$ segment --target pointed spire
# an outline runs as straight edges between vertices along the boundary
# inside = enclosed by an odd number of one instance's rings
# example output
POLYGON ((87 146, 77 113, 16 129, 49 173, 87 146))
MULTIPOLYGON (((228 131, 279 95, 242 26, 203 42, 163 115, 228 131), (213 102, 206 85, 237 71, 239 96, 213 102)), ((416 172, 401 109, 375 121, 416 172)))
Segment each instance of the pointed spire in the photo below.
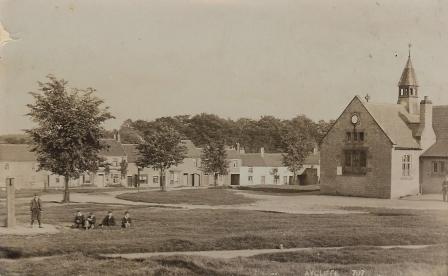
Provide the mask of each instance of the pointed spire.
POLYGON ((404 69, 403 70, 400 80, 398 84, 400 86, 418 86, 416 75, 411 61, 411 49, 412 45, 410 44, 407 46, 409 47, 408 52, 408 59, 404 69))

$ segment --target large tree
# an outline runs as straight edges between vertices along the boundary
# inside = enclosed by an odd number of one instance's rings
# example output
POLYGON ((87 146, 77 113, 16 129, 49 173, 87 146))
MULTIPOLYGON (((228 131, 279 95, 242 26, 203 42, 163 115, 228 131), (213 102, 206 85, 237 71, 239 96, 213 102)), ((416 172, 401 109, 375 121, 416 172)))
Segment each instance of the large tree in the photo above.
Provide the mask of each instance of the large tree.
POLYGON ((139 156, 136 162, 139 167, 151 167, 154 169, 159 170, 160 176, 161 190, 166 192, 166 185, 165 174, 166 170, 183 162, 183 160, 186 156, 186 147, 181 142, 181 135, 173 128, 167 125, 159 124, 156 129, 152 129, 151 131, 147 131, 143 137, 144 141, 142 141, 136 146, 139 151, 139 156))
POLYGON ((218 175, 227 175, 228 171, 228 164, 224 141, 218 140, 220 141, 211 141, 203 148, 203 152, 201 158, 201 170, 208 174, 213 174, 214 178, 214 185, 217 186, 217 181, 218 175))
POLYGON ((95 89, 89 88, 83 90, 75 88, 69 89, 65 80, 49 75, 47 82, 38 82, 40 92, 31 92, 35 103, 27 105, 31 112, 27 114, 38 126, 26 131, 32 139, 32 150, 36 153, 39 164, 39 170, 46 170, 64 177, 65 183, 63 202, 70 202, 68 182, 72 178, 77 178, 87 171, 96 171, 102 159, 99 155, 100 151, 107 146, 100 141, 104 133, 103 123, 113 117, 108 110, 108 107, 102 107, 103 101, 93 95, 95 89))
POLYGON ((291 172, 293 172, 293 183, 296 184, 297 182, 297 173, 303 166, 305 160, 312 152, 315 145, 314 138, 306 132, 298 130, 292 130, 290 129, 283 138, 283 146, 284 150, 283 157, 283 164, 288 167, 291 172))

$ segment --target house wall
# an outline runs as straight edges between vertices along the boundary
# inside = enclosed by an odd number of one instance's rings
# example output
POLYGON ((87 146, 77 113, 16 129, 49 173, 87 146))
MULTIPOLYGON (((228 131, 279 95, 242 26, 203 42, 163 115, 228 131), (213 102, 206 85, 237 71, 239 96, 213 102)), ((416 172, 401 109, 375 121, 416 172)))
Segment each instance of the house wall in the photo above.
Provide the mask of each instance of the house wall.
POLYGON ((428 157, 421 157, 420 162, 420 171, 421 179, 420 177, 422 193, 424 194, 433 193, 441 193, 442 185, 445 176, 448 172, 448 158, 438 157, 440 158, 428 157), (440 168, 437 173, 433 171, 433 161, 438 162, 445 162, 445 168, 443 172, 440 172, 440 168))
POLYGON ((38 166, 38 162, 28 161, 22 161, 20 162, 0 162, 0 187, 5 187, 6 182, 6 178, 14 178, 14 181, 16 189, 44 189, 48 182, 48 177, 49 173, 45 171, 37 171, 38 166))
POLYGON ((391 171, 391 198, 398 198, 402 196, 414 195, 419 193, 419 174, 420 166, 419 157, 422 151, 418 150, 405 150, 395 149, 392 150, 391 163, 392 164, 391 171), (403 176, 403 169, 402 167, 403 163, 402 159, 404 155, 411 155, 411 161, 410 176, 403 176))
POLYGON ((289 184, 289 177, 294 175, 286 167, 276 167, 278 170, 278 175, 279 177, 277 183, 275 183, 274 175, 272 173, 274 167, 252 167, 242 166, 239 171, 240 175, 240 185, 244 186, 249 185, 258 185, 262 184, 271 185, 277 184, 275 185, 289 184), (252 176, 252 181, 249 180, 249 176, 252 176), (262 180, 263 175, 265 180, 263 184, 262 180), (252 169, 252 172, 249 172, 250 168, 252 169), (286 177, 286 180, 283 178, 286 177))
POLYGON ((357 97, 346 108, 324 139, 321 144, 320 183, 321 193, 325 194, 385 198, 390 198, 391 194, 391 175, 392 145, 390 141, 371 116, 357 97), (367 149, 367 163, 366 174, 357 175, 353 174, 348 174, 338 175, 338 171, 342 170, 345 158, 344 153, 344 149, 367 149), (346 131, 353 131, 353 126, 351 123, 351 117, 355 113, 359 114, 360 121, 355 130, 364 132, 364 142, 360 143, 346 143, 346 131))

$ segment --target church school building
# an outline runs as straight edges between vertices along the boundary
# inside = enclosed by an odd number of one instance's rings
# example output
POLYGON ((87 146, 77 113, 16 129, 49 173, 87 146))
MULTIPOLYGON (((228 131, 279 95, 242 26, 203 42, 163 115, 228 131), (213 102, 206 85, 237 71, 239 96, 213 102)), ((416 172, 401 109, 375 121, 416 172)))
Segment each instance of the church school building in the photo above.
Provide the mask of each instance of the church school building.
POLYGON ((354 97, 336 121, 321 143, 321 192, 326 194, 384 198, 395 198, 422 193, 440 193, 443 179, 448 170, 448 106, 434 106, 426 95, 420 102, 419 93, 419 88, 410 55, 398 84, 398 103, 375 103, 369 102, 369 98, 362 99, 358 96, 354 97))

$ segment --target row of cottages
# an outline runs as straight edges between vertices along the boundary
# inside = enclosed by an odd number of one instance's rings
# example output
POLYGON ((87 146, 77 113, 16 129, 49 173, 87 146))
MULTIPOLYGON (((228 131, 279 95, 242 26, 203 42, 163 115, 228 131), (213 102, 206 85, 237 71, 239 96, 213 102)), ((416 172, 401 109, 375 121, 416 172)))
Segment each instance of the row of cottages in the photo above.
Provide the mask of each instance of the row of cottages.
MULTIPOLYGON (((108 145, 108 149, 100 152, 105 159, 107 166, 100 167, 96 173, 87 173, 78 179, 71 179, 69 185, 73 187, 82 186, 95 186, 99 187, 116 186, 136 187, 138 183, 143 187, 157 187, 161 185, 160 172, 150 168, 138 168, 136 161, 138 157, 137 144, 123 144, 117 139, 105 139, 104 142, 108 145)), ((263 148, 260 153, 245 153, 236 149, 228 148, 227 153, 229 165, 229 174, 218 177, 217 185, 287 184, 292 183, 292 174, 282 163, 282 154, 264 153, 263 148)), ((21 144, 0 144, 0 177, 4 180, 10 177, 15 178, 15 182, 18 188, 33 188, 37 189, 48 188, 62 188, 64 184, 64 178, 46 171, 37 171, 38 165, 35 154, 31 152, 29 145, 21 144)), ((202 149, 197 147, 189 140, 182 140, 187 149, 187 153, 183 163, 169 169, 166 174, 166 182, 168 187, 185 186, 208 186, 214 184, 213 176, 205 174, 201 169, 201 159, 202 149)), ((319 180, 320 169, 319 162, 319 153, 316 151, 307 158, 302 170, 298 172, 300 184, 316 184, 319 180)))
POLYGON ((336 121, 321 143, 321 192, 327 194, 385 198, 398 198, 404 196, 425 193, 439 193, 444 176, 448 173, 448 106, 434 106, 426 95, 423 100, 419 101, 419 87, 411 60, 410 54, 398 84, 398 103, 371 103, 367 95, 365 99, 355 96, 336 121))

